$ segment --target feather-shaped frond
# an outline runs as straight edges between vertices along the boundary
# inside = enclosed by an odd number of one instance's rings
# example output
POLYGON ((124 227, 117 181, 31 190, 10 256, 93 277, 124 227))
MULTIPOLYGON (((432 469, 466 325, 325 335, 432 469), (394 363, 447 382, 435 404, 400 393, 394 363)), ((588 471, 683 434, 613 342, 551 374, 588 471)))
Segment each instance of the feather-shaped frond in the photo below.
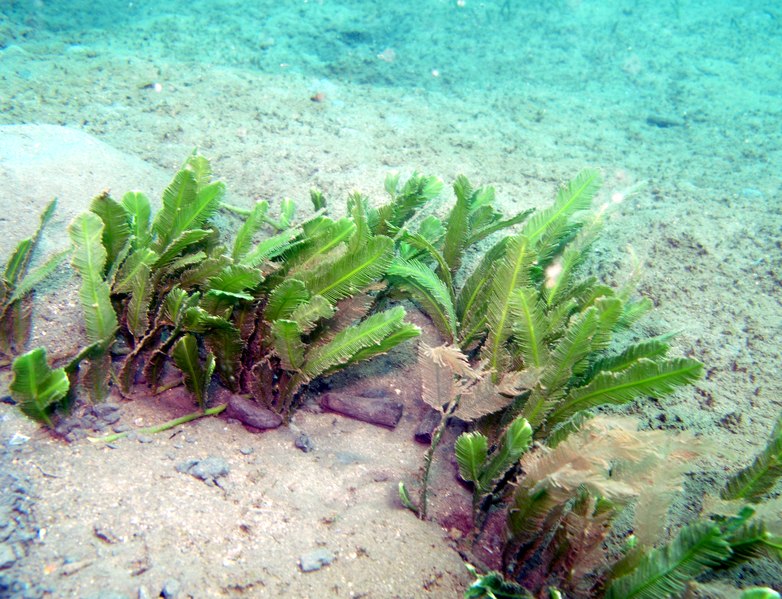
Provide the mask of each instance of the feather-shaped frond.
POLYGON ((253 237, 260 230, 264 223, 266 214, 269 208, 268 201, 257 201, 250 212, 250 213, 239 229, 235 238, 231 256, 234 261, 237 262, 244 258, 249 251, 252 244, 253 237))
POLYGON ((154 268, 159 269, 170 265, 176 260, 182 257, 182 253, 213 234, 213 231, 202 229, 192 229, 184 232, 168 243, 164 251, 159 254, 159 258, 154 265, 154 268))
POLYGON ((491 290, 497 263, 502 259, 505 254, 508 238, 504 238, 489 249, 479 264, 466 280, 457 296, 456 307, 457 318, 460 323, 460 344, 464 350, 475 341, 479 340, 485 333, 487 319, 485 306, 491 290))
POLYGON ((566 221, 575 213, 589 208, 593 198, 600 186, 600 176, 598 172, 593 170, 584 170, 566 185, 560 188, 553 206, 535 214, 529 219, 522 230, 522 234, 534 245, 540 240, 550 227, 555 227, 566 221))
POLYGON ((617 372, 625 369, 631 366, 641 359, 655 360, 659 358, 663 358, 669 350, 669 346, 666 342, 669 336, 659 336, 630 345, 621 352, 613 356, 605 357, 595 361, 591 368, 596 373, 602 371, 608 371, 617 372))
POLYGON ((198 354, 198 347, 195 337, 188 334, 180 338, 172 349, 172 357, 176 366, 183 372, 183 379, 188 390, 193 393, 201 409, 205 409, 207 402, 207 391, 215 366, 214 354, 208 353, 206 359, 205 364, 201 364, 198 354))
POLYGON ((51 426, 50 413, 53 405, 65 398, 69 390, 70 384, 64 368, 52 369, 48 366, 45 348, 37 348, 16 358, 13 363, 13 370, 14 376, 9 388, 14 401, 18 403, 22 411, 30 417, 51 426))
POLYGON ((437 248, 445 235, 445 229, 440 219, 433 215, 429 215, 420 223, 415 233, 406 233, 399 245, 399 252, 402 257, 406 259, 425 259, 426 254, 429 254, 433 259, 445 261, 437 248))
POLYGON ((162 319, 169 324, 179 326, 185 316, 188 309, 197 305, 200 299, 200 294, 196 293, 189 295, 182 288, 174 287, 166 296, 163 302, 162 315, 162 319))
POLYGON ((197 252, 188 255, 181 259, 172 263, 168 270, 175 273, 178 265, 184 266, 189 265, 194 265, 180 273, 176 278, 176 284, 184 289, 189 289, 194 287, 201 288, 206 286, 209 279, 218 275, 231 265, 231 259, 227 256, 223 255, 218 257, 208 257, 202 252, 197 252))
POLYGON ((246 252, 239 261, 242 266, 251 267, 256 267, 264 262, 265 260, 270 259, 282 254, 290 248, 299 233, 294 229, 285 229, 280 232, 259 242, 256 246, 246 252))
POLYGON ((106 250, 102 243, 103 221, 96 215, 89 212, 77 217, 69 227, 69 234, 75 246, 72 262, 73 267, 79 274, 82 280, 79 295, 83 310, 88 338, 90 342, 104 342, 108 344, 112 339, 117 328, 117 318, 111 303, 109 285, 102 277, 107 255, 106 250))
POLYGON ((279 319, 272 323, 271 331, 274 341, 273 345, 275 353, 280 359, 283 368, 290 371, 298 371, 304 363, 304 357, 305 347, 301 339, 301 332, 297 323, 291 320, 279 319))
POLYGON ((494 218, 488 223, 482 226, 477 223, 472 222, 471 233, 466 242, 467 247, 472 246, 492 234, 499 231, 509 228, 526 220, 530 215, 534 213, 534 209, 529 209, 506 219, 499 218, 499 219, 494 218))
POLYGON ((90 211, 99 216, 103 222, 104 226, 102 236, 102 241, 107 253, 106 270, 110 269, 129 242, 131 233, 130 226, 130 216, 125 208, 109 196, 107 191, 94 198, 90 206, 90 211))
POLYGON ((586 386, 571 390, 567 397, 548 416, 548 424, 553 425, 564 421, 580 411, 601 405, 611 404, 616 405, 626 403, 642 395, 664 395, 673 391, 676 387, 694 382, 701 376, 703 368, 701 363, 692 359, 681 358, 658 362, 642 359, 631 367, 617 373, 609 372, 601 372, 586 386))
POLYGON ((130 218, 131 245, 134 250, 148 247, 151 240, 150 222, 151 216, 151 207, 149 199, 142 192, 128 192, 123 196, 122 205, 128 213, 130 218))
POLYGON ((477 486, 479 491, 485 493, 490 492, 510 468, 515 465, 530 446, 532 439, 532 429, 528 421, 522 417, 517 417, 508 427, 498 441, 498 447, 491 455, 482 470, 477 486))
POLYGON ((728 481, 720 494, 723 499, 730 500, 744 500, 754 503, 761 503, 773 489, 777 482, 782 476, 782 415, 780 415, 765 448, 755 459, 752 464, 733 475, 728 481))
POLYGON ((201 228, 216 211, 224 194, 224 185, 220 182, 207 183, 210 176, 208 164, 204 158, 197 157, 177 173, 171 183, 164 192, 162 209, 157 214, 153 223, 153 229, 157 235, 157 244, 159 249, 166 248, 170 242, 189 230, 201 228))
MULTIPOLYGON (((398 186, 398 175, 387 178, 385 188, 392 197, 391 202, 378 210, 378 221, 373 227, 374 234, 387 234, 391 227, 401 228, 416 212, 423 205, 440 194, 444 185, 439 178, 430 176, 423 176, 417 173, 413 173, 400 190, 398 186)), ((369 225, 373 225, 371 219, 369 225)))
POLYGON ((513 502, 508 515, 508 528, 513 542, 520 545, 527 543, 546 530, 545 523, 552 511, 561 507, 561 502, 551 496, 545 487, 532 489, 520 486, 514 494, 513 502))
POLYGON ((297 307, 305 302, 310 298, 310 294, 307 290, 303 282, 296 279, 289 278, 285 280, 272 290, 269 296, 264 312, 264 319, 268 322, 272 322, 279 319, 287 319, 297 307))
POLYGON ((384 354, 404 342, 420 336, 421 330, 416 326, 410 323, 404 323, 384 338, 382 341, 375 345, 370 345, 355 353, 348 363, 351 364, 370 359, 376 356, 384 354))
POLYGON ((130 292, 138 274, 144 272, 149 273, 151 268, 157 261, 159 257, 154 251, 148 248, 140 248, 129 255, 122 265, 114 280, 112 292, 118 294, 130 292))
POLYGON ((541 384, 549 397, 555 397, 561 396, 560 392, 565 386, 573 375, 576 368, 589 354, 592 350, 591 341, 597 330, 599 323, 599 315, 597 309, 589 308, 588 310, 572 319, 563 338, 559 341, 552 351, 550 360, 541 378, 541 384))
POLYGON ((405 311, 401 306, 372 315, 364 321, 341 331, 332 339, 328 343, 314 348, 307 354, 305 362, 301 369, 306 376, 311 379, 326 373, 334 368, 351 362, 356 354, 365 349, 379 344, 390 335, 394 333, 403 326, 405 311))
POLYGON ((244 347, 239 328, 223 328, 210 330, 204 336, 204 342, 208 351, 214 354, 216 362, 216 371, 224 386, 234 391, 238 389, 238 375, 241 365, 241 358, 244 347))
POLYGON ((137 339, 141 338, 149 328, 149 321, 148 314, 152 298, 153 288, 151 281, 150 270, 148 266, 143 265, 136 272, 131 282, 129 290, 131 294, 126 311, 125 316, 128 329, 133 336, 137 339))
POLYGON ((24 275, 31 259, 41 233, 46 224, 50 221, 56 208, 57 201, 56 198, 51 200, 42 213, 40 217, 40 224, 32 236, 19 242, 6 265, 3 276, 3 280, 8 286, 13 287, 24 275))
POLYGON ((290 315, 290 320, 296 322, 302 334, 308 334, 313 330, 319 321, 331 318, 334 314, 336 310, 324 297, 315 295, 306 302, 299 305, 290 315))
POLYGON ((651 299, 645 297, 635 300, 627 301, 624 305, 622 316, 617 324, 618 328, 627 329, 632 326, 645 315, 653 309, 654 305, 651 299))
POLYGON ((451 272, 455 272, 460 266, 469 234, 470 203, 474 190, 465 176, 458 176, 453 187, 456 197, 456 202, 450 213, 447 223, 446 232, 442 254, 451 272))
POLYGON ((539 368, 544 365, 547 357, 547 351, 545 343, 546 329, 546 323, 543 304, 540 300, 539 296, 535 289, 528 287, 522 287, 516 290, 516 301, 512 302, 513 314, 515 321, 513 330, 514 334, 515 349, 520 355, 525 366, 529 368, 539 368))
POLYGON ((262 282, 263 278, 261 274, 257 269, 236 265, 230 265, 217 275, 212 277, 208 280, 207 287, 210 291, 217 291, 241 299, 252 300, 253 296, 249 293, 253 290, 262 282))
POLYGON ((334 262, 322 265, 314 270, 304 273, 300 273, 300 277, 304 282, 308 290, 314 295, 321 295, 334 304, 341 299, 353 295, 382 277, 385 273, 393 256, 393 241, 388 237, 378 236, 369 240, 365 246, 353 252, 346 254, 334 262))
POLYGON ((546 267, 544 274, 543 295, 547 305, 551 306, 560 301, 565 293, 570 287, 575 270, 584 260, 590 247, 596 238, 599 231, 599 223, 596 219, 590 225, 583 228, 574 240, 568 244, 560 257, 546 267))
POLYGON ((401 261, 419 262, 423 264, 432 261, 437 265, 437 274, 440 278, 451 296, 453 296, 453 285, 451 273, 448 265, 442 255, 429 239, 417 233, 413 234, 409 233, 405 233, 402 239, 407 252, 400 251, 401 261), (420 258, 415 257, 415 252, 410 250, 420 250, 420 258), (410 254, 408 258, 405 253, 410 254))
POLYGON ((496 413, 508 407, 513 401, 513 396, 503 395, 497 386, 491 381, 491 377, 487 375, 467 385, 457 385, 457 391, 461 396, 455 415, 460 419, 467 422, 474 421, 487 415, 496 413))
POLYGON ((21 300, 51 274, 53 273, 66 257, 70 254, 70 250, 65 250, 47 258, 44 262, 32 270, 23 275, 21 279, 17 281, 10 296, 7 300, 8 304, 21 300))
POLYGON ((460 434, 455 443, 454 448, 457 462, 462 479, 477 484, 480 477, 481 469, 488 454, 488 440, 486 436, 479 432, 469 432, 460 434))
POLYGON ((686 582, 696 577, 708 569, 718 566, 730 557, 730 547, 717 526, 707 522, 697 522, 682 529, 677 537, 666 546, 651 551, 643 557, 636 569, 629 574, 613 581, 606 591, 606 599, 657 599, 664 597, 677 596, 683 592, 686 582))
MULTIPOLYGON (((422 342, 418 349, 418 363, 421 374, 422 394, 422 400, 428 405, 437 410, 442 412, 445 405, 451 402, 455 396, 454 371, 450 364, 437 359, 431 352, 435 349, 422 342)), ((466 356, 464 362, 466 366, 466 356)))
POLYGON ((401 258, 397 258, 392 261, 386 274, 397 287, 409 293, 412 298, 420 303, 425 312, 430 316, 440 331, 451 341, 455 340, 457 323, 452 295, 441 279, 428 267, 423 263, 416 260, 405 260, 401 258))
POLYGON ((529 246, 529 240, 523 235, 519 234, 509 240, 504 256, 495 272, 487 306, 487 312, 489 335, 483 351, 488 369, 493 372, 495 382, 499 381, 500 373, 508 368, 508 355, 506 344, 512 333, 513 319, 513 304, 518 301, 515 293, 517 289, 529 283, 529 268, 535 257, 529 246))

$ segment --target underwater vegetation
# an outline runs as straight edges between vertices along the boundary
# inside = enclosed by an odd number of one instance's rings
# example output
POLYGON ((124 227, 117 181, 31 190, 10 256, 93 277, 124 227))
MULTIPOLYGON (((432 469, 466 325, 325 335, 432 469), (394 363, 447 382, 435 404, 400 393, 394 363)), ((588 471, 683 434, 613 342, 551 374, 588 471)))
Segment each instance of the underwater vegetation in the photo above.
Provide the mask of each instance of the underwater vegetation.
MULTIPOLYGON (((667 535, 666 514, 692 464, 709 446, 690 435, 640 429, 633 418, 615 415, 613 408, 650 396, 659 398, 700 378, 704 365, 692 358, 670 356, 670 335, 640 339, 632 328, 651 308, 650 300, 635 295, 641 268, 634 264, 627 281, 616 289, 581 271, 601 227, 601 213, 591 208, 601 180, 597 171, 585 170, 560 189, 551 207, 504 216, 494 205, 495 191, 458 177, 454 184, 455 203, 444 220, 421 210, 443 191, 439 179, 414 174, 403 184, 396 175, 385 180, 389 201, 377 207, 358 192, 348 197, 345 217, 331 218, 324 195, 311 192, 312 216, 296 224, 294 203, 285 199, 274 216, 267 201, 245 211, 224 204, 225 185, 213 179, 208 160, 190 155, 164 192, 158 213, 144 194, 131 191, 118 200, 103 192, 68 228, 74 250, 48 258, 39 268, 26 272, 40 232, 55 208, 47 207, 35 236, 20 243, 6 266, 0 289, 0 353, 13 366, 12 397, 24 413, 49 427, 80 398, 99 403, 114 389, 125 397, 141 383, 158 392, 165 388, 164 370, 177 368, 199 411, 153 429, 158 430, 225 409, 212 401, 218 384, 289 421, 308 386, 319 378, 387 352, 420 334, 396 300, 408 299, 428 316, 442 343, 417 347, 423 399, 439 416, 413 497, 405 482, 398 484, 402 504, 427 519, 429 478, 436 452, 453 422, 469 429, 453 442, 459 477, 472 489, 472 531, 460 544, 476 580, 464 597, 605 597, 613 599, 679 597, 709 587, 694 580, 758 557, 782 560, 782 536, 768 517, 776 483, 782 474, 782 416, 755 462, 734 474, 714 497, 704 501, 703 517, 667 535), (41 347, 22 354, 29 333, 30 293, 68 254, 81 283, 79 295, 89 344, 65 364, 53 368, 41 347), (212 221, 220 209, 239 214, 244 220, 228 240, 212 221), (500 558, 483 564, 487 545, 500 558)), ((780 596, 770 589, 747 589, 745 598, 780 596)))

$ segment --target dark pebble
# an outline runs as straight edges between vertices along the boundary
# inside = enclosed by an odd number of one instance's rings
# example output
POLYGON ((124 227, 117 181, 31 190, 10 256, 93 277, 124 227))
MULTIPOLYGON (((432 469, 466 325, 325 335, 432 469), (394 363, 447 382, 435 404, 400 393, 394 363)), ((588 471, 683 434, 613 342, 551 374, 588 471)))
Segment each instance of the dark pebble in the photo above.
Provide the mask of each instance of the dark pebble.
POLYGON ((139 435, 138 438, 138 442, 141 443, 147 444, 148 443, 152 443, 154 439, 150 436, 144 435, 139 435))
POLYGON ((96 417, 106 419, 107 416, 113 415, 119 411, 119 407, 116 405, 107 403, 97 404, 98 405, 93 406, 92 411, 96 417))
POLYGON ((101 417, 101 421, 109 425, 114 424, 120 420, 121 415, 118 411, 113 413, 107 414, 101 417))
POLYGON ((175 599, 178 597, 181 590, 181 586, 178 580, 174 579, 169 579, 165 582, 161 591, 160 596, 166 599, 175 599))
POLYGON ((254 448, 252 447, 242 447, 241 449, 240 447, 240 452, 244 455, 250 455, 254 452, 254 448))
POLYGON ((236 395, 232 395, 229 400, 226 412, 226 416, 237 420, 248 426, 261 430, 277 428, 282 424, 282 419, 279 415, 255 402, 236 395))
POLYGON ((299 449, 306 453, 314 450, 315 448, 314 444, 310 438, 306 433, 301 433, 296 437, 295 442, 295 446, 299 449))
POLYGON ((429 408, 425 415, 421 419, 416 430, 414 437, 416 441, 426 444, 430 444, 432 439, 432 435, 434 431, 440 423, 441 417, 441 413, 433 408, 429 408))
POLYGON ((310 572, 320 570, 321 568, 330 564, 334 561, 335 557, 333 553, 325 548, 321 548, 307 553, 300 556, 300 567, 303 572, 310 572))
POLYGON ((328 393, 323 395, 319 404, 325 409, 351 417, 362 421, 390 428, 396 427, 402 415, 403 409, 402 404, 392 399, 372 398, 341 394, 328 393))
POLYGON ((111 428, 116 433, 118 433, 127 432, 133 429, 131 426, 127 424, 118 424, 111 428))
POLYGON ((87 437, 87 433, 81 429, 75 429, 64 436, 65 440, 70 443, 85 439, 87 437))
POLYGON ((12 566, 17 560, 15 553, 12 546, 6 543, 0 543, 0 569, 6 569, 12 566))
POLYGON ((227 475, 230 471, 229 466, 225 460, 219 457, 214 456, 210 456, 203 460, 188 460, 177 465, 176 470, 181 473, 186 473, 195 477, 208 483, 213 483, 216 479, 227 475))

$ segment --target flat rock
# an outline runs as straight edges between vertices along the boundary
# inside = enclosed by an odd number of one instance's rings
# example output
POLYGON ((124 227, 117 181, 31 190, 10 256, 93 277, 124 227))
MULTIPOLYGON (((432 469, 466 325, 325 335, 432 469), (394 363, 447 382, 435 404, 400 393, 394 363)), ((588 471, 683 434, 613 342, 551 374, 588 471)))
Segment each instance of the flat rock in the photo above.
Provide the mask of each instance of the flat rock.
POLYGON ((229 474, 230 469, 226 461, 220 457, 210 456, 202 460, 197 460, 193 459, 183 462, 176 466, 176 470, 181 473, 189 474, 209 484, 216 485, 218 479, 229 474))
POLYGON ((309 552, 300 556, 300 569, 304 572, 310 572, 320 570, 321 568, 330 564, 334 561, 335 557, 333 553, 327 549, 321 548, 309 552))
MULTIPOLYGON (((121 199, 125 192, 138 189, 145 192, 155 206, 171 175, 146 163, 137 157, 121 152, 91 135, 71 128, 48 125, 0 125, 0 205, 16 207, 0 215, 0 264, 5 261, 19 241, 33 234, 39 224, 39 215, 52 198, 58 198, 57 209, 40 240, 33 266, 42 258, 69 246, 67 227, 74 217, 88 209, 92 198, 109 188, 115 199, 121 199)), ((50 354, 63 356, 75 354, 86 343, 78 297, 78 283, 70 268, 61 266, 57 273, 38 286, 33 314, 30 347, 44 345, 50 354)))
POLYGON ((277 428, 282 425, 282 418, 276 413, 253 401, 237 395, 231 395, 228 401, 228 406, 225 412, 227 416, 235 419, 250 427, 261 430, 277 428))
POLYGON ((0 543, 0 569, 5 569, 11 567, 15 563, 17 559, 13 549, 9 544, 5 543, 0 543))
POLYGON ((395 428, 402 416, 403 406, 400 402, 389 398, 377 397, 367 397, 343 394, 327 393, 320 398, 320 404, 322 408, 369 423, 391 428, 395 428))

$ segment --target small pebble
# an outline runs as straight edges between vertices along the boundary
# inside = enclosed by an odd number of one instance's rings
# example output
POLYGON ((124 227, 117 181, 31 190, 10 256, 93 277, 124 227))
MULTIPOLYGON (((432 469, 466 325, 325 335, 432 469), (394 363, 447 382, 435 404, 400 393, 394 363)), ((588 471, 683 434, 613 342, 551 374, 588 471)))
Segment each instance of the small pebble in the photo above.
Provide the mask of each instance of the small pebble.
POLYGON ((307 553, 300 556, 300 569, 304 572, 310 572, 320 570, 321 568, 330 564, 334 561, 335 557, 333 553, 327 549, 321 548, 307 553))
POLYGON ((128 431, 132 430, 132 426, 122 423, 124 424, 118 424, 113 427, 112 430, 116 433, 128 432, 128 431))
POLYGON ((306 453, 307 453, 315 449, 314 444, 306 433, 301 433, 296 437, 295 442, 295 446, 299 449, 306 453))
POLYGON ((139 435, 138 438, 138 442, 146 444, 147 443, 152 443, 154 439, 150 436, 144 435, 139 435))
POLYGON ((160 596, 166 599, 175 599, 179 594, 181 589, 179 581, 175 579, 169 579, 165 582, 161 591, 160 596))
POLYGON ((252 447, 242 447, 241 449, 240 447, 240 452, 244 455, 250 455, 254 452, 254 448, 252 447))
POLYGON ((6 543, 0 543, 0 569, 5 569, 11 567, 17 560, 13 547, 6 543))

